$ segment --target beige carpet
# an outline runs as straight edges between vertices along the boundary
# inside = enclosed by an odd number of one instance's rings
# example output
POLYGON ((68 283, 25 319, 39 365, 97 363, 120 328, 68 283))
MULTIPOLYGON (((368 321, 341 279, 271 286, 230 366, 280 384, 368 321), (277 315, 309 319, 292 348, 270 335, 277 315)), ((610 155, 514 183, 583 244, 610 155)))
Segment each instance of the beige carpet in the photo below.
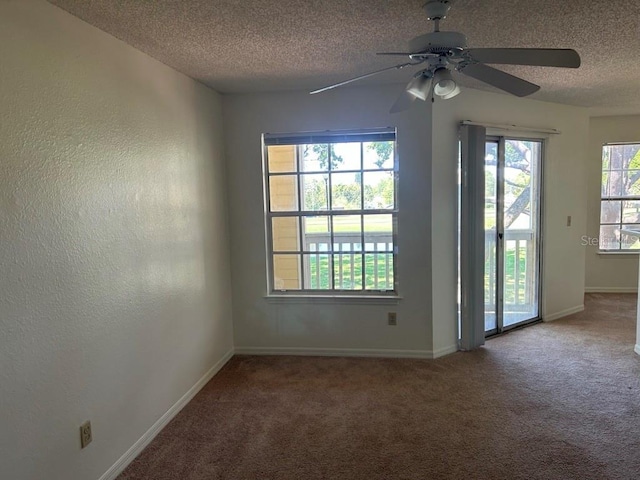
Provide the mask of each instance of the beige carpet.
POLYGON ((539 324, 492 339, 484 348, 468 353, 461 352, 436 360, 237 356, 215 377, 120 476, 119 480, 148 479, 625 479, 640 479, 640 357, 634 354, 636 295, 587 295, 585 312, 548 324, 539 324))

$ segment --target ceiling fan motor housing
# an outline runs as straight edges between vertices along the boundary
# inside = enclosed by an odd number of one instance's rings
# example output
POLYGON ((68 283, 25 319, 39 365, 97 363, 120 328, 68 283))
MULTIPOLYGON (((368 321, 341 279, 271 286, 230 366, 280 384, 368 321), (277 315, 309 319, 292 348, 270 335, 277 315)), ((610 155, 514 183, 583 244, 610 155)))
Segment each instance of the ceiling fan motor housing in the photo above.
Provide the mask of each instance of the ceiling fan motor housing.
POLYGON ((453 50, 459 50, 465 48, 467 44, 466 36, 458 32, 453 32, 439 31, 429 33, 416 37, 409 42, 409 51, 412 53, 430 53, 443 54, 453 50))
POLYGON ((451 5, 449 0, 433 0, 426 3, 423 7, 427 15, 429 20, 440 20, 445 18, 449 10, 451 5))

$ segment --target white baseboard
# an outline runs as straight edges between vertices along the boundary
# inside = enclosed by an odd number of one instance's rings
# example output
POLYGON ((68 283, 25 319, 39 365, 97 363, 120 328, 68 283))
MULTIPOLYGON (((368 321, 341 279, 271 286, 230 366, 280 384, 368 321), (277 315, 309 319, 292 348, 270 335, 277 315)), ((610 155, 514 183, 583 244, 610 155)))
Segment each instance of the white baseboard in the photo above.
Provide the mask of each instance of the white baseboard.
POLYGON ((552 314, 546 315, 543 317, 543 321, 549 322, 577 313, 584 311, 584 305, 579 305, 574 307, 557 312, 552 314))
POLYGON ((638 293, 638 287, 585 287, 585 293, 638 293))
POLYGON ((639 355, 640 355, 640 344, 636 344, 634 350, 635 353, 639 355))
POLYGON ((121 457, 101 476, 99 480, 114 480, 139 454, 157 435, 184 407, 234 355, 234 350, 231 349, 202 377, 164 414, 145 432, 141 438, 136 441, 132 447, 121 457))
POLYGON ((433 351, 432 354, 432 358, 437 358, 457 352, 459 349, 457 345, 451 345, 451 346, 438 349, 433 351))
POLYGON ((430 350, 402 350, 380 349, 351 349, 329 348, 283 347, 235 347, 235 354, 256 355, 287 355, 310 356, 332 356, 355 357, 403 358, 419 358, 432 359, 457 350, 455 346, 433 352, 430 350))

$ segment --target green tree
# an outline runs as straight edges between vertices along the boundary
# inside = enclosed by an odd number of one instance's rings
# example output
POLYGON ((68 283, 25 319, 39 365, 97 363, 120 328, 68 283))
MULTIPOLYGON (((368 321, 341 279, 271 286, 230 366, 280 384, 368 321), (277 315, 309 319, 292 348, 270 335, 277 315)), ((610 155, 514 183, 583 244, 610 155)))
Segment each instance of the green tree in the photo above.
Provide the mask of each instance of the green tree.
POLYGON ((383 168, 384 164, 390 159, 393 153, 393 142, 389 141, 387 142, 373 142, 367 145, 368 150, 376 152, 377 158, 374 162, 378 168, 383 168))
POLYGON ((304 202, 303 209, 305 210, 314 211, 326 209, 327 205, 326 184, 324 180, 314 179, 311 180, 305 179, 304 184, 304 202))
POLYGON ((365 185, 364 188, 365 201, 364 203, 366 208, 387 208, 394 205, 394 185, 393 174, 389 172, 388 174, 375 185, 365 185))
MULTIPOLYGON (((527 211, 530 205, 531 186, 529 181, 531 177, 531 159, 530 142, 510 140, 505 143, 505 166, 509 168, 521 170, 522 173, 518 175, 516 181, 510 181, 505 179, 505 185, 506 193, 516 196, 515 200, 504 213, 504 228, 510 227, 521 214, 527 211)), ((492 161, 487 161, 486 165, 497 164, 497 158, 492 161)))
POLYGON ((360 185, 353 183, 350 184, 334 184, 332 187, 333 191, 332 198, 332 208, 339 207, 348 210, 361 209, 360 200, 360 185))
MULTIPOLYGON (((640 191, 640 145, 610 145, 603 148, 602 195, 618 197, 629 195, 638 195, 640 191)), ((622 208, 622 221, 629 224, 640 223, 640 212, 634 207, 635 203, 615 201, 604 201, 601 206, 601 218, 603 222, 612 223, 619 222, 622 208)), ((606 248, 610 245, 617 245, 618 238, 613 228, 606 228, 602 230, 601 247, 606 248)))
POLYGON ((329 163, 329 157, 331 160, 331 169, 334 169, 341 164, 344 160, 342 156, 338 155, 335 151, 335 144, 314 144, 312 145, 306 145, 304 154, 305 156, 308 152, 310 146, 312 152, 316 155, 321 168, 326 170, 329 163))

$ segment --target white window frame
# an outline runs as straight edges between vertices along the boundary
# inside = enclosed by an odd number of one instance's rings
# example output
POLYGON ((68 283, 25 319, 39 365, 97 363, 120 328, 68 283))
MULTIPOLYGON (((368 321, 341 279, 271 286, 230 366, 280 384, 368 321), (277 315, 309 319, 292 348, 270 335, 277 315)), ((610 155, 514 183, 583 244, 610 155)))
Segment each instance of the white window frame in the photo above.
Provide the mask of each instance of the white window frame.
MULTIPOLYGON (((391 127, 374 129, 272 134, 266 133, 262 135, 263 149, 263 176, 264 196, 268 297, 335 297, 372 299, 377 298, 398 298, 397 247, 398 213, 398 154, 396 129, 391 127), (305 271, 300 272, 302 289, 276 289, 274 282, 274 254, 297 254, 302 256, 317 253, 304 250, 304 235, 302 223, 303 217, 324 216, 329 217, 330 224, 335 216, 354 216, 360 216, 361 224, 361 251, 353 254, 362 256, 362 289, 343 289, 335 288, 333 275, 334 269, 333 256, 345 253, 335 249, 334 232, 330 228, 331 248, 321 253, 329 256, 329 280, 331 289, 305 288, 305 271), (359 169, 348 169, 332 170, 331 165, 330 149, 327 169, 328 185, 328 209, 315 211, 302 210, 301 200, 296 211, 272 211, 270 205, 270 178, 278 176, 295 174, 298 197, 302 194, 302 176, 307 173, 326 173, 324 172, 304 172, 300 164, 300 150, 296 148, 296 168, 294 172, 269 172, 268 155, 268 146, 276 145, 333 144, 347 142, 361 143, 361 163, 359 169), (374 209, 364 209, 364 184, 361 182, 361 208, 353 210, 331 210, 331 172, 362 175, 368 172, 392 172, 394 185, 394 208, 374 209), (391 270, 393 277, 393 289, 366 289, 365 274, 365 254, 392 254, 391 270), (365 240, 364 219, 367 215, 392 215, 392 250, 367 249, 365 240), (274 252, 273 241, 272 220, 279 217, 297 217, 300 231, 300 242, 296 251, 274 252), (363 164, 363 144, 377 141, 394 141, 392 168, 366 169, 363 164)), ((300 268, 304 270, 303 260, 300 268)))
MULTIPOLYGON (((611 170, 611 162, 608 170, 604 170, 605 148, 613 146, 640 145, 640 141, 634 141, 632 142, 609 142, 602 145, 601 155, 600 174, 599 178, 600 198, 598 240, 598 253, 605 254, 640 254, 640 249, 636 249, 622 248, 621 233, 618 234, 618 242, 619 248, 611 249, 602 248, 603 238, 601 232, 601 227, 606 226, 617 226, 619 231, 629 227, 633 229, 640 229, 638 226, 640 223, 628 224, 624 223, 623 212, 623 202, 628 201, 640 201, 640 195, 634 195, 630 196, 622 195, 604 195, 602 188, 602 177, 604 173, 611 170), (608 222, 602 223, 602 204, 609 201, 621 201, 620 221, 612 223, 608 222)), ((628 172, 630 169, 622 169, 621 172, 628 172)))

